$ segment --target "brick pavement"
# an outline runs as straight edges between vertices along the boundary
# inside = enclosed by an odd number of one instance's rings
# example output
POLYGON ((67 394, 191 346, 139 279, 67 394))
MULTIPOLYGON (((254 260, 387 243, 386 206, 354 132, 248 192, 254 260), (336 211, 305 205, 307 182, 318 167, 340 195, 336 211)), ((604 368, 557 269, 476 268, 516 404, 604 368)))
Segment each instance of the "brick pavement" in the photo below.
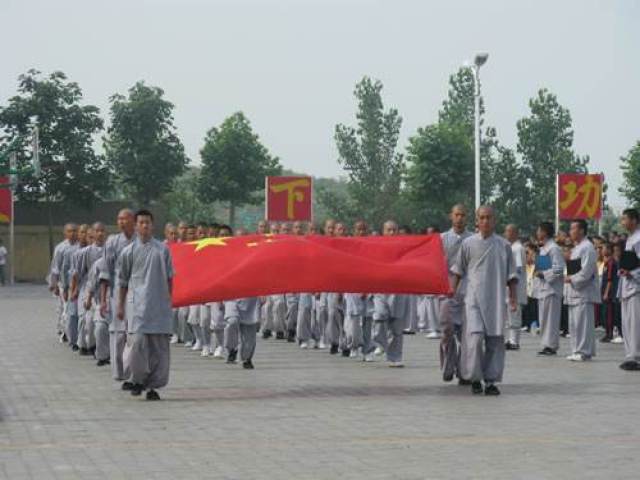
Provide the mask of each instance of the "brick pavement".
POLYGON ((182 347, 172 347, 171 384, 161 392, 164 401, 149 403, 120 391, 107 370, 96 367, 94 361, 71 353, 54 339, 53 301, 41 286, 20 286, 0 290, 0 479, 126 479, 214 478, 219 479, 350 479, 539 478, 639 478, 640 422, 636 406, 640 397, 640 375, 618 370, 623 347, 605 344, 591 364, 571 364, 562 358, 536 358, 537 338, 526 335, 521 352, 509 352, 503 395, 496 398, 472 397, 467 389, 441 382, 437 364, 437 343, 418 336, 406 337, 406 369, 391 370, 382 363, 370 364, 329 356, 328 352, 304 351, 284 342, 259 340, 253 372, 210 358, 202 358, 182 347))

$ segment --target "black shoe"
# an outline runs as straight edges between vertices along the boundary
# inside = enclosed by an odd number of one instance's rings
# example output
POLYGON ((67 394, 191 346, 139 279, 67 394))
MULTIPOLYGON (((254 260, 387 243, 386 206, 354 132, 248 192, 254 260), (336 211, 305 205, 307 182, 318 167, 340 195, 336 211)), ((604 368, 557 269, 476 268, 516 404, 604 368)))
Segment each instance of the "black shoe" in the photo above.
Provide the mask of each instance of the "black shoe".
POLYGON ((132 396, 139 396, 145 389, 143 385, 141 384, 134 384, 131 389, 131 391, 130 391, 132 396))
POLYGON ((64 343, 68 342, 68 339, 66 333, 64 333, 62 337, 62 342, 64 343))
POLYGON ((405 329, 404 331, 403 329, 403 334, 408 335, 414 335, 417 333, 413 330, 409 329, 405 329))
POLYGON ((443 381, 446 382, 450 382, 453 380, 454 376, 453 372, 449 372, 451 373, 443 373, 443 381))
POLYGON ((71 347, 72 351, 75 352, 79 350, 79 349, 78 345, 74 344, 71 347))
POLYGON ((287 342, 292 343, 296 342, 295 341, 295 337, 296 333, 294 330, 290 330, 288 331, 287 342))
POLYGON ((640 363, 637 362, 632 360, 628 360, 623 362, 623 363, 619 365, 619 368, 626 371, 635 371, 640 370, 640 363))
POLYGON ((485 395, 490 396, 496 396, 500 395, 500 391, 496 385, 492 384, 488 384, 485 388, 485 395))
POLYGON ((462 378, 459 378, 458 383, 458 385, 463 386, 468 386, 472 384, 471 380, 467 380, 462 378))
POLYGON ((342 350, 342 357, 349 357, 351 352, 351 350, 347 348, 346 348, 342 350))
POLYGON ((482 383, 478 381, 474 381, 471 385, 471 389, 473 394, 482 394, 484 390, 483 389, 482 383))
POLYGON ((538 356, 553 356, 557 354, 557 352, 549 347, 545 347, 545 348, 537 353, 538 356))
POLYGON ((122 383, 121 388, 124 391, 131 391, 135 385, 131 382, 126 381, 122 383))
POLYGON ((254 366, 251 360, 250 359, 243 362, 243 368, 246 369, 254 369, 254 366))
POLYGON ((100 367, 101 366, 109 365, 110 364, 110 360, 108 359, 104 359, 106 360, 98 360, 96 364, 96 365, 100 367))
POLYGON ((277 331, 276 334, 276 340, 284 340, 285 338, 284 332, 282 331, 277 331))
POLYGON ((509 342, 506 342, 505 345, 505 349, 507 350, 516 351, 520 349, 520 345, 509 342))
POLYGON ((272 332, 268 329, 265 329, 262 333, 262 337, 263 339, 267 339, 271 337, 272 336, 272 332))
POLYGON ((89 356, 91 353, 89 349, 85 348, 80 348, 79 351, 79 355, 82 356, 89 356))
POLYGON ((95 346, 93 347, 89 349, 88 348, 90 355, 91 355, 95 358, 94 359, 96 358, 96 348, 95 346))
POLYGON ((604 336, 599 340, 601 344, 602 343, 610 343, 612 339, 612 337, 608 336, 604 336))
POLYGON ((339 350, 339 349, 338 345, 334 344, 332 344, 330 350, 330 354, 333 355, 337 354, 339 350))
POLYGON ((228 364, 232 364, 236 363, 237 354, 237 350, 231 350, 228 355, 226 363, 228 364))
POLYGON ((149 390, 146 394, 146 400, 153 401, 157 401, 161 399, 158 393, 154 390, 149 390))

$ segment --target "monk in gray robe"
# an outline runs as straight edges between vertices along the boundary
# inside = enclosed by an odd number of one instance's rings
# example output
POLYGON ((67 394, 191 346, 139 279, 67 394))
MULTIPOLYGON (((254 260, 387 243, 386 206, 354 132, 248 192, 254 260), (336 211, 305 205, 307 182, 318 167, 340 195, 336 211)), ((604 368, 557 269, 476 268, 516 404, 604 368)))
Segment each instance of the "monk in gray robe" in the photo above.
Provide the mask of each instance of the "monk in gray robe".
MULTIPOLYGON (((621 268, 619 271, 620 279, 618 294, 621 302, 622 312, 622 328, 625 351, 625 359, 620 368, 627 371, 640 371, 640 266, 632 269, 621 268)), ((624 255, 632 257, 633 252, 637 258, 640 254, 640 215, 637 209, 625 209, 621 219, 622 226, 628 231, 629 236, 626 242, 624 255)))
MULTIPOLYGON (((65 303, 65 329, 69 344, 74 352, 79 350, 78 341, 78 304, 77 299, 72 298, 71 281, 73 270, 76 260, 75 258, 81 247, 79 240, 69 245, 64 249, 62 257, 62 265, 60 275, 60 281, 62 289, 62 296, 65 303)), ((86 225, 82 225, 78 230, 78 239, 82 236, 83 242, 86 242, 86 225)))
MULTIPOLYGON (((468 376, 463 373, 460 362, 460 354, 463 338, 462 334, 464 319, 464 297, 466 290, 466 279, 462 278, 455 294, 451 298, 444 297, 440 298, 438 314, 439 314, 439 329, 442 336, 440 344, 440 361, 443 374, 443 380, 449 382, 457 375, 461 385, 469 384, 468 376)), ((452 225, 451 229, 441 234, 441 238, 446 256, 449 272, 449 281, 452 289, 456 278, 451 269, 457 257, 461 245, 464 240, 473 234, 466 229, 467 212, 464 205, 458 204, 452 207, 449 217, 452 225)))
POLYGON ((516 292, 517 278, 511 247, 507 241, 495 234, 496 217, 492 207, 482 206, 477 210, 476 217, 478 233, 469 237, 463 241, 451 271, 456 276, 455 289, 459 287, 461 278, 467 278, 467 288, 465 294, 465 312, 464 337, 461 359, 464 369, 472 383, 472 393, 477 394, 483 392, 487 395, 499 395, 500 392, 495 383, 502 381, 504 368, 505 350, 503 333, 509 309, 515 310, 517 306, 516 292), (507 300, 506 286, 510 286, 507 300))
MULTIPOLYGON (((384 352, 390 367, 404 367, 403 358, 403 332, 405 328, 409 305, 408 296, 399 294, 375 294, 373 299, 374 305, 374 311, 373 315, 374 325, 374 340, 380 348, 379 352, 384 352)), ((394 220, 388 220, 383 226, 383 235, 388 236, 393 236, 398 234, 398 225, 394 220)))
POLYGON ((110 364, 110 346, 109 319, 102 316, 100 306, 100 279, 101 273, 107 270, 104 256, 95 261, 90 270, 87 281, 87 295, 85 301, 85 310, 93 315, 93 319, 95 346, 95 357, 97 361, 97 366, 104 366, 110 364))
POLYGON ((313 303, 313 295, 309 293, 301 293, 298 297, 296 336, 301 349, 308 349, 310 346, 310 342, 313 337, 312 325, 313 303))
POLYGON ((137 396, 147 389, 146 400, 157 400, 161 399, 156 390, 166 385, 169 379, 170 359, 170 338, 172 334, 172 318, 171 297, 173 270, 170 252, 167 246, 162 242, 153 238, 153 215, 147 210, 140 210, 135 214, 136 236, 133 242, 123 249, 118 259, 119 268, 118 273, 119 292, 117 314, 118 320, 127 321, 127 344, 130 349, 129 360, 132 387, 131 394, 137 396))
POLYGON ((224 336, 225 336, 225 346, 228 352, 227 363, 232 364, 236 362, 239 349, 240 357, 244 369, 254 369, 252 361, 256 345, 257 327, 261 303, 258 297, 233 300, 224 302, 224 312, 226 324, 224 336))
POLYGON ((538 351, 538 356, 551 356, 556 355, 559 344, 561 310, 563 298, 563 293, 565 262, 561 249, 553 240, 554 232, 554 226, 549 222, 542 222, 537 229, 536 236, 541 246, 539 256, 548 258, 546 262, 548 264, 545 270, 536 270, 535 274, 536 280, 536 289, 538 296, 539 323, 541 331, 541 342, 542 350, 538 351))
POLYGON ((64 254, 65 249, 77 241, 77 224, 69 223, 64 226, 63 230, 64 240, 56 245, 51 262, 48 278, 49 289, 56 299, 56 327, 60 343, 67 342, 67 338, 65 326, 65 315, 64 308, 65 304, 62 293, 61 282, 61 273, 64 254))
POLYGON ((518 277, 517 291, 517 308, 514 312, 509 311, 507 326, 508 337, 504 347, 508 350, 520 350, 520 336, 522 325, 522 311, 528 302, 526 289, 527 285, 526 270, 526 253, 524 247, 518 238, 519 234, 518 227, 514 224, 510 224, 505 227, 505 239, 510 242, 516 268, 516 272, 518 277))
POLYGON ((571 352, 567 359, 571 361, 581 362, 592 358, 596 354, 595 331, 595 305, 601 302, 600 291, 597 270, 597 254, 594 246, 587 238, 587 225, 585 220, 578 220, 571 223, 570 236, 575 245, 571 253, 571 261, 579 262, 580 268, 577 273, 566 275, 564 280, 567 286, 566 302, 568 306, 568 312, 571 352))
POLYGON ((121 319, 116 316, 117 298, 117 280, 119 276, 118 259, 123 249, 135 239, 134 224, 134 215, 131 209, 123 209, 118 214, 116 223, 121 233, 109 235, 105 244, 104 260, 106 268, 100 272, 101 285, 100 290, 100 311, 102 318, 109 318, 110 346, 110 358, 113 378, 118 381, 124 381, 122 388, 128 391, 132 386, 131 382, 127 382, 129 373, 123 360, 123 354, 126 341, 126 319, 121 319))

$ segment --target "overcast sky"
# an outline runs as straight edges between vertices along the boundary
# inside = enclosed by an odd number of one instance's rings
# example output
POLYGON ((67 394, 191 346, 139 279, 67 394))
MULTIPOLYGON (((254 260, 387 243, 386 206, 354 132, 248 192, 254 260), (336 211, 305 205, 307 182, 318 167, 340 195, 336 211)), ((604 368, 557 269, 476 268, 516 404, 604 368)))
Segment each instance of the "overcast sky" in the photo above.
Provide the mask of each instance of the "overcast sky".
POLYGON ((447 89, 448 76, 480 50, 491 54, 481 72, 487 124, 496 126, 502 143, 516 147, 516 121, 528 113, 528 101, 540 87, 548 87, 571 112, 575 131, 575 151, 591 156, 591 172, 605 171, 614 205, 623 206, 625 201, 617 192, 621 179, 618 160, 640 139, 640 0, 608 1, 505 1, 229 0, 74 0, 0 0, 0 41, 3 47, 0 80, 0 103, 15 94, 17 76, 32 67, 47 72, 62 70, 82 87, 86 102, 99 106, 106 119, 110 94, 123 93, 138 80, 162 87, 175 106, 175 121, 191 161, 199 162, 199 152, 206 130, 237 110, 243 110, 266 145, 285 167, 320 176, 340 176, 333 136, 335 123, 354 123, 353 86, 364 74, 383 80, 385 105, 397 107, 403 118, 402 147, 418 127, 434 122, 447 89))

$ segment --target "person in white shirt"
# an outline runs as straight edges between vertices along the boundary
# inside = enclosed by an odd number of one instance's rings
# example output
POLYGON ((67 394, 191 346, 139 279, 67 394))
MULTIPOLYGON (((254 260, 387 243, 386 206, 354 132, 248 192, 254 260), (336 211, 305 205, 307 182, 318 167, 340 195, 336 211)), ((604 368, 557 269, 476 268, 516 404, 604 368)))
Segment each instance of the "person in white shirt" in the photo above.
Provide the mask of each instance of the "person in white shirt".
POLYGON ((1 239, 0 240, 0 285, 4 286, 6 281, 5 278, 5 272, 6 260, 8 253, 8 252, 1 239))

